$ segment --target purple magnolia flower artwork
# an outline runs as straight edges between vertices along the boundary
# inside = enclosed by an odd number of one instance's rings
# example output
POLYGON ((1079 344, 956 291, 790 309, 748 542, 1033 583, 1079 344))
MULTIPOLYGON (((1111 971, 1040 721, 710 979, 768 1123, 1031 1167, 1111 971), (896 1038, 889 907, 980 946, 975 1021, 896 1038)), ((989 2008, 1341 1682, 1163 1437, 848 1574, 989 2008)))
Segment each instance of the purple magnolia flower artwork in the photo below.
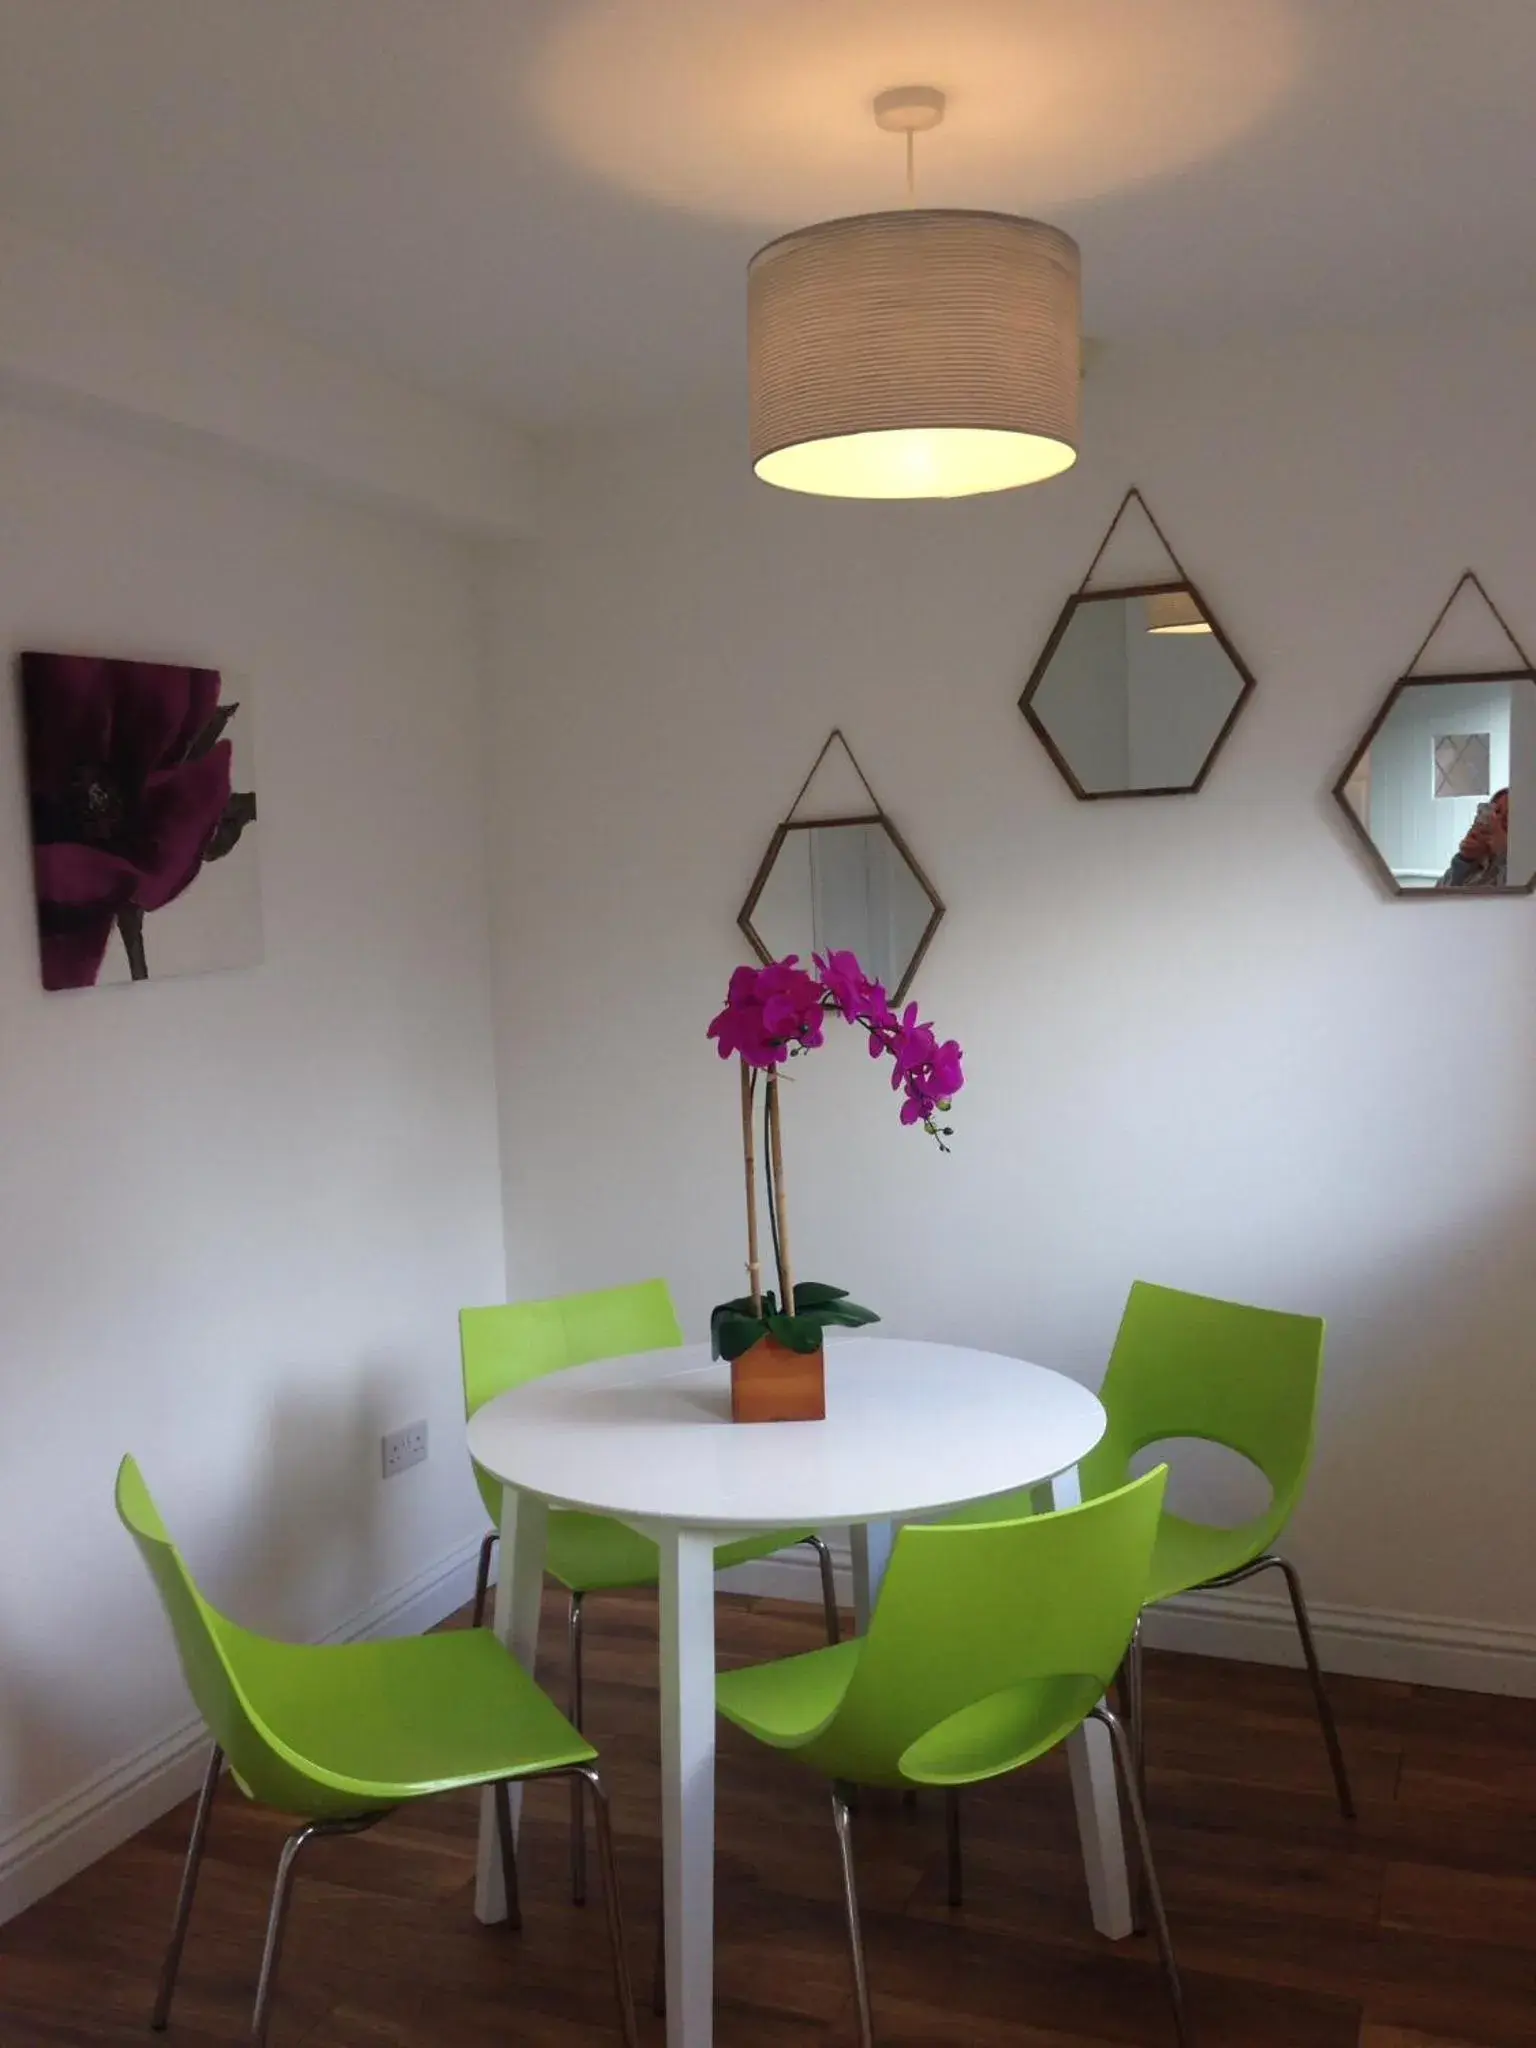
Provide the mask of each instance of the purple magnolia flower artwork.
POLYGON ((51 991, 246 964, 260 957, 260 903, 254 846, 255 794, 238 786, 249 749, 249 710, 242 697, 228 697, 216 670, 119 659, 30 652, 21 656, 20 669, 42 982, 51 991))

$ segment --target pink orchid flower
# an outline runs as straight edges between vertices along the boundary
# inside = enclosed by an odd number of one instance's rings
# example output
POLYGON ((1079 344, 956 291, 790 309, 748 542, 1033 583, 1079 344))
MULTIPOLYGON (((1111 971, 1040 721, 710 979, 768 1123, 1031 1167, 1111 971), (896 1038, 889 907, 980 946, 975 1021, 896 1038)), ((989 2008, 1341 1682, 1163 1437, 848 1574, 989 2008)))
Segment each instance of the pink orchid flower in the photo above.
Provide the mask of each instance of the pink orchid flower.
POLYGON ((883 984, 866 976, 855 954, 847 950, 831 950, 824 956, 813 956, 821 981, 834 1006, 847 1021, 886 1028, 895 1022, 883 984))
POLYGON ((711 1021, 706 1035, 716 1040, 720 1058, 740 1057, 749 1065, 762 1070, 774 1070, 786 1060, 794 1047, 814 1048, 824 1041, 824 1004, 822 990, 814 978, 798 966, 797 955, 758 969, 743 965, 733 972, 728 990, 726 1007, 711 1021))
POLYGON ((725 1006, 707 1028, 722 1058, 738 1057, 756 1069, 774 1071, 796 1050, 815 1048, 824 1042, 824 1020, 829 1010, 867 1030, 871 1058, 892 1057, 892 1089, 904 1095, 899 1118, 904 1125, 921 1124, 943 1144, 934 1118, 946 1110, 964 1082, 961 1047, 954 1039, 940 1043, 931 1024, 920 1021, 916 1003, 908 1004, 898 1019, 882 984, 867 976, 852 951, 832 950, 814 957, 816 976, 801 967, 796 954, 760 967, 740 966, 731 975, 725 1006))

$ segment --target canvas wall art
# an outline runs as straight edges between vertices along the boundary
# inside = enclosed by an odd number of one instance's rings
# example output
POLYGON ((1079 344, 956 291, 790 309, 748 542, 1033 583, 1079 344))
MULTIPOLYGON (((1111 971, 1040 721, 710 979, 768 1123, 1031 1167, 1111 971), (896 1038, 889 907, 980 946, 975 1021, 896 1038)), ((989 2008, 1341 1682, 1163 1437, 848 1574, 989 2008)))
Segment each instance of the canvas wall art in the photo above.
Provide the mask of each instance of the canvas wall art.
POLYGON ((49 991, 153 979, 252 964, 261 958, 261 925, 250 701, 245 683, 232 688, 217 670, 123 659, 27 652, 19 658, 42 981, 49 991))

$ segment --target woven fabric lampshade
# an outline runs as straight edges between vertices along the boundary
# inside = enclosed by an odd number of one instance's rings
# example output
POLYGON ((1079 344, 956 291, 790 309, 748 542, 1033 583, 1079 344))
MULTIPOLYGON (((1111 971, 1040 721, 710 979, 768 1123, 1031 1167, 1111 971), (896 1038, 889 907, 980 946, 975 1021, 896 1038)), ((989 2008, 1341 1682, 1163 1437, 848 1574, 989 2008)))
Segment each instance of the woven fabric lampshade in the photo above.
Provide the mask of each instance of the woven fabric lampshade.
POLYGON ((1150 593, 1146 598, 1147 630, 1155 634, 1189 634, 1210 633, 1212 628, 1192 593, 1187 588, 1150 593))
POLYGON ((751 457, 758 477, 777 486, 821 495, 881 499, 951 497, 1012 488, 1056 475, 1076 461, 1080 381, 1080 254, 1072 237, 1047 224, 995 212, 916 208, 833 220, 796 231, 760 249, 749 266, 748 295, 751 457))

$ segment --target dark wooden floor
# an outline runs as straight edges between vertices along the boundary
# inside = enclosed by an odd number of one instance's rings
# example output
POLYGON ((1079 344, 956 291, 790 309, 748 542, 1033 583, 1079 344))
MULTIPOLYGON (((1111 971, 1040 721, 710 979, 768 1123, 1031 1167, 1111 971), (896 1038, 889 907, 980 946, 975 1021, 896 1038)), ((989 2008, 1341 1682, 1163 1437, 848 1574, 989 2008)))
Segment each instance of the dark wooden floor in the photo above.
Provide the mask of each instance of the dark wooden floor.
MULTIPOLYGON (((1532 2048, 1536 2041, 1536 1703, 1341 1679, 1335 1692, 1362 1813, 1354 1827, 1338 1819, 1300 1675, 1195 1658, 1149 1658, 1151 1788, 1155 1839, 1199 2048, 1532 2048)), ((471 1915, 475 1802, 457 1798, 427 1804, 358 1839, 317 1845, 298 1886, 271 2048, 592 2048, 615 2039, 599 1906, 573 1909, 565 1893, 564 1793, 551 1787, 529 1794, 523 1856, 524 1933, 480 1929, 471 1915)), ((881 2048, 1161 2048, 1173 2039, 1150 1943, 1105 1944, 1089 1922, 1064 1766, 1055 1758, 967 1798, 968 1903, 957 1912, 945 1904, 941 1811, 878 1803, 858 1820, 861 1881, 881 2048)), ((834 1846, 823 1788, 807 1774, 724 1730, 719 1774, 718 2039, 722 2048, 827 2048, 853 2040, 834 1846)), ((140 2043, 190 1817, 184 1806, 0 1932, 0 2043, 9 2048, 140 2043)), ((649 1598, 616 1595, 589 1605, 590 1721, 615 1796, 630 1947, 641 1986, 648 1985, 659 1877, 654 1609, 649 1598)), ((243 2039, 282 1821, 221 1794, 168 2044, 204 2048, 243 2039)), ((728 1598, 720 1611, 724 1655, 751 1660, 815 1645, 815 1610, 728 1598)), ((562 1678, 556 1610, 549 1609, 545 1675, 562 1678)), ((663 2030, 642 2011, 647 2044, 663 2030)))

